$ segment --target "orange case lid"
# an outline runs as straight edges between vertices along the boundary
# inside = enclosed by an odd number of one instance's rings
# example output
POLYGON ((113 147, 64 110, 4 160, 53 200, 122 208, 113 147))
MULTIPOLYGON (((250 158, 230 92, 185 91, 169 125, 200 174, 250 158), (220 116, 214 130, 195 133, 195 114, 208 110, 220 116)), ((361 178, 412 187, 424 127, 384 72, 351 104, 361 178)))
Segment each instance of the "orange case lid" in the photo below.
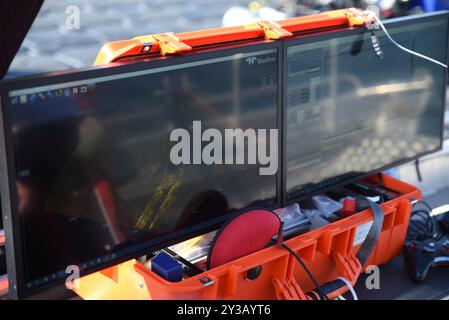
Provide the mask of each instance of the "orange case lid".
POLYGON ((296 32, 300 32, 323 29, 335 29, 347 27, 358 27, 363 26, 368 23, 370 18, 363 14, 361 10, 354 8, 344 9, 325 12, 317 15, 292 18, 276 22, 272 21, 260 21, 241 26, 209 29, 182 33, 177 34, 173 33, 168 33, 145 35, 126 40, 110 42, 104 45, 100 50, 93 65, 97 65, 126 60, 135 58, 140 59, 156 56, 161 56, 180 53, 214 45, 226 45, 236 41, 254 40, 264 38, 268 40, 275 40, 292 36, 296 32))

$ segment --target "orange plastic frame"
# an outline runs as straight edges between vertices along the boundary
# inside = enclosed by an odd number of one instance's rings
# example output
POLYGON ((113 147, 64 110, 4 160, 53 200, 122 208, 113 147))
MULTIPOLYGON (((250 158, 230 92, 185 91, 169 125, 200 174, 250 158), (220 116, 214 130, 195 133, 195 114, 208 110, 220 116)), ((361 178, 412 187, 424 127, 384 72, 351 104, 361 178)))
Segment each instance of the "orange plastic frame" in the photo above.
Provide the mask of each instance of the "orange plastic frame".
POLYGON ((270 21, 259 21, 242 26, 210 29, 176 34, 170 33, 155 34, 137 37, 127 40, 110 42, 103 46, 97 56, 94 65, 98 65, 130 59, 139 59, 149 57, 156 55, 162 56, 170 54, 176 54, 207 46, 220 45, 225 45, 230 43, 261 38, 273 40, 284 38, 292 36, 294 32, 300 32, 323 29, 335 29, 347 27, 363 26, 367 23, 372 23, 371 19, 364 15, 361 10, 353 8, 330 11, 316 15, 292 18, 276 22, 270 21))

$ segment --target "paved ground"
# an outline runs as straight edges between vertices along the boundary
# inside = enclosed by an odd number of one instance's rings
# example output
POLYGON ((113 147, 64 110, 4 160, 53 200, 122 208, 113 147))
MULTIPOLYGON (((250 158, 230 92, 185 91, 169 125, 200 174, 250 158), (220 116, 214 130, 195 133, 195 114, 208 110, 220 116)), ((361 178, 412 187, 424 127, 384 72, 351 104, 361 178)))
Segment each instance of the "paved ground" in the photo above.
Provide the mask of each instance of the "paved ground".
POLYGON ((163 32, 179 32, 216 27, 221 27, 223 14, 231 7, 237 5, 247 6, 249 0, 190 0, 94 0, 46 0, 42 8, 11 66, 7 77, 12 77, 39 72, 58 70, 75 67, 82 67, 91 65, 99 49, 105 42, 130 38, 140 35, 163 32), (80 28, 72 30, 66 29, 66 21, 69 16, 66 12, 68 5, 77 5, 80 11, 80 28))

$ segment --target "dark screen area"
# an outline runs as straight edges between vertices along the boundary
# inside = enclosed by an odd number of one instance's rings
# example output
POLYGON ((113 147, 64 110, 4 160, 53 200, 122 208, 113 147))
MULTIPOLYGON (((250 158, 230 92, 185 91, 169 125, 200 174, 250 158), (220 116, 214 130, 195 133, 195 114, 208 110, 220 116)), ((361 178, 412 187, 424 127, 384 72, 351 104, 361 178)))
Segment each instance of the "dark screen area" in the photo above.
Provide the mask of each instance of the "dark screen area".
POLYGON ((277 129, 277 99, 278 57, 277 48, 248 53, 241 53, 210 59, 200 56, 192 62, 159 68, 58 84, 10 92, 11 126, 14 142, 17 193, 19 200, 17 208, 21 223, 26 286, 30 289, 66 276, 65 270, 68 265, 78 265, 82 271, 146 247, 150 247, 166 240, 185 235, 192 231, 223 220, 228 213, 249 206, 272 206, 276 201, 276 175, 259 175, 259 165, 250 164, 228 165, 184 164, 174 165, 170 159, 170 150, 177 143, 169 140, 171 132, 178 128, 186 129, 192 135, 193 121, 201 121, 202 130, 213 128, 222 132, 226 129, 277 129))
MULTIPOLYGON (((287 115, 286 154, 287 158, 286 181, 287 199, 293 199, 360 175, 373 171, 436 149, 440 147, 442 127, 442 114, 444 107, 445 69, 439 66, 401 51, 388 40, 382 31, 376 31, 383 54, 383 60, 377 57, 372 47, 368 32, 297 45, 292 44, 287 46, 287 94, 286 99, 287 115)), ((447 43, 447 16, 424 22, 418 22, 405 26, 388 26, 389 32, 399 44, 445 63, 447 43)))

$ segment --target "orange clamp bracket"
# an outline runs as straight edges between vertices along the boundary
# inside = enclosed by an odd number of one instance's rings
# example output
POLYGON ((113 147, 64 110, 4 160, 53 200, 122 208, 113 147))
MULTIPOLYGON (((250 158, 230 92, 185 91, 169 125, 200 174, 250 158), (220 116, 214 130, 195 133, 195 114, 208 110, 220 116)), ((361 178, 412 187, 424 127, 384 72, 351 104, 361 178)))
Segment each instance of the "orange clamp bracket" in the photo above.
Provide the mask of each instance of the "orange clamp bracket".
POLYGON ((348 20, 348 25, 352 27, 353 26, 357 26, 364 25, 368 23, 373 23, 372 18, 366 15, 361 11, 357 9, 354 8, 344 9, 343 11, 346 16, 348 20))
POLYGON ((281 27, 282 26, 277 23, 272 21, 257 21, 259 22, 255 22, 264 30, 265 39, 270 40, 274 40, 292 36, 294 34, 285 29, 281 27))
POLYGON ((159 44, 161 56, 162 55, 179 53, 182 52, 192 50, 192 47, 191 47, 183 42, 173 33, 166 33, 162 34, 156 34, 152 36, 156 41, 159 44))

